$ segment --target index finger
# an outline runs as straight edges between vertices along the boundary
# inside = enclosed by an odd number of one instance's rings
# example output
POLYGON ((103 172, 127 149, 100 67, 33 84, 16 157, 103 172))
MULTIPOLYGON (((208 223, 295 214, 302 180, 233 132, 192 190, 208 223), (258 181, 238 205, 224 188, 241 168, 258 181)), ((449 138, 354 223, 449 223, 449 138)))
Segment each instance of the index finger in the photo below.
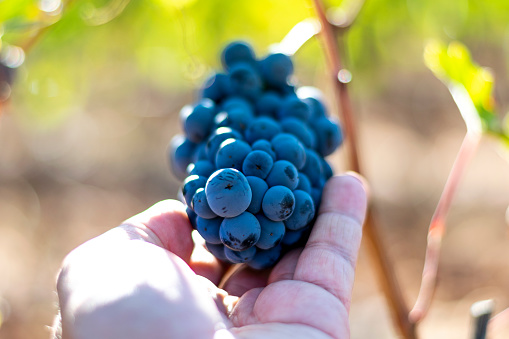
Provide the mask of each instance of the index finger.
POLYGON ((325 289, 341 300, 345 307, 349 309, 353 285, 355 268, 362 235, 362 225, 364 221, 367 205, 366 189, 363 183, 357 176, 351 175, 335 176, 329 180, 324 189, 320 211, 308 241, 297 263, 294 275, 294 280, 305 281, 319 286, 325 289))

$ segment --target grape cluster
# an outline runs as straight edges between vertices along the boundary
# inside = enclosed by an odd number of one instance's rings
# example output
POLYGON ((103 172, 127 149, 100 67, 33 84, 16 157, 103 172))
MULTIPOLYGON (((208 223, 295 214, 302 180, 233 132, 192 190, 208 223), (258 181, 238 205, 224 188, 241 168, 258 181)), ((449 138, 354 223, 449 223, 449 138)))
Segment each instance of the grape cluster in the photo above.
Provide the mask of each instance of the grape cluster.
POLYGON ((273 266, 284 252, 307 239, 319 205, 324 184, 333 172, 325 157, 333 152, 342 142, 342 135, 338 124, 329 118, 318 90, 311 87, 296 88, 288 83, 293 70, 291 57, 281 53, 270 54, 262 59, 257 59, 250 45, 239 41, 227 45, 220 56, 225 72, 212 75, 201 88, 201 99, 193 105, 186 105, 180 112, 181 122, 185 135, 176 135, 170 143, 169 155, 173 173, 183 182, 182 193, 192 225, 204 239, 207 249, 221 260, 233 263, 246 263, 257 270, 273 266))

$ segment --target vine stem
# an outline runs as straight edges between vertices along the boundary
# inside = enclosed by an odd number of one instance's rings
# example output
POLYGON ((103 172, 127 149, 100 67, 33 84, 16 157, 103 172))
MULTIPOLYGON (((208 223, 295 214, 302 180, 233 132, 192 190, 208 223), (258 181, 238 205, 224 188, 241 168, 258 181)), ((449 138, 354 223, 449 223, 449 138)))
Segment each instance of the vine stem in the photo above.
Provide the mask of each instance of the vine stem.
MULTIPOLYGON (((375 219, 372 206, 368 208, 366 220, 364 226, 364 240, 369 249, 371 258, 376 269, 376 272, 384 294, 387 300, 392 316, 402 336, 406 339, 413 339, 417 338, 414 324, 409 322, 408 315, 408 308, 403 297, 401 289, 396 275, 381 238, 375 219)), ((345 130, 349 164, 349 168, 363 175, 358 155, 357 140, 357 136, 354 123, 352 106, 346 83, 340 81, 338 75, 342 68, 339 50, 339 46, 334 33, 334 26, 328 22, 323 4, 321 0, 313 0, 315 10, 322 27, 320 32, 323 39, 324 47, 333 81, 335 95, 338 101, 339 109, 338 114, 340 114, 345 130)))
POLYGON ((466 168, 475 154, 481 139, 482 134, 476 131, 469 131, 466 133, 452 168, 433 216, 431 220, 428 232, 426 252, 422 277, 421 285, 415 305, 409 314, 409 319, 412 323, 416 323, 422 320, 428 312, 437 283, 437 277, 442 239, 446 229, 446 224, 445 220, 460 179, 466 168))

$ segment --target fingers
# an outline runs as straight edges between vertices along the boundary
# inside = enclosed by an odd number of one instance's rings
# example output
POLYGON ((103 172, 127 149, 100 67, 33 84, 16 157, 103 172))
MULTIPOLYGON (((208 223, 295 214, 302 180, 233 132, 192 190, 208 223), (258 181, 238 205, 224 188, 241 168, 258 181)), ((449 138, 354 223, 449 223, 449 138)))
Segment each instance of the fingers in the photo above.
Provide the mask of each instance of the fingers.
POLYGON ((320 211, 312 232, 308 241, 296 265, 294 276, 294 280, 309 282, 325 289, 341 300, 348 311, 349 308, 355 267, 362 234, 362 229, 367 205, 366 190, 360 179, 352 175, 344 175, 331 178, 326 185, 324 189, 320 211))
POLYGON ((194 246, 191 235, 192 229, 184 205, 176 200, 165 200, 157 203, 148 209, 133 217, 125 221, 121 226, 126 232, 131 232, 130 227, 134 227, 135 229, 144 232, 147 236, 143 239, 164 248, 177 255, 185 261, 189 262, 194 246))
POLYGON ((236 296, 240 297, 246 292, 254 288, 263 287, 267 286, 267 281, 270 271, 266 270, 260 271, 252 269, 245 265, 238 267, 224 283, 222 287, 230 295, 236 296))

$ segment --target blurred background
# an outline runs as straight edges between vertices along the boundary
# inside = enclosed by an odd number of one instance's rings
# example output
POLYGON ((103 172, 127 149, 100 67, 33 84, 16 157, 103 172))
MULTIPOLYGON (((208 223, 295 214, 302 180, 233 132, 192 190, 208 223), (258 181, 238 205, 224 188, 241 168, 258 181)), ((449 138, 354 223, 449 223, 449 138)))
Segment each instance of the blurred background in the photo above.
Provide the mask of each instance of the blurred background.
MULTIPOLYGON (((223 0, 0 0, 0 219, 0 339, 47 338, 56 307, 55 278, 62 260, 71 249, 115 226, 159 200, 177 197, 179 182, 169 171, 166 150, 170 138, 181 131, 177 117, 180 107, 197 99, 196 91, 210 72, 220 67, 219 52, 232 39, 244 39, 252 43, 259 57, 267 53, 270 45, 278 42, 299 22, 315 15, 310 1, 298 0, 227 1, 223 0)), ((360 155, 385 243, 410 305, 414 302, 420 283, 428 224, 464 134, 465 126, 446 87, 425 67, 422 55, 427 39, 462 40, 480 65, 490 67, 495 75, 495 95, 500 113, 504 115, 509 103, 509 2, 505 0, 367 0, 344 38, 343 62, 353 75, 350 85, 360 142, 360 155)), ((422 338, 468 338, 471 332, 469 306, 476 300, 494 298, 497 312, 509 306, 509 241, 505 213, 509 200, 508 164, 498 142, 486 137, 462 180, 448 218, 449 227, 441 259, 439 286, 429 315, 418 328, 422 338)), ((363 248, 360 255, 351 314, 352 338, 397 338, 366 252, 363 248)), ((337 113, 320 40, 312 39, 295 54, 296 84, 316 86, 325 93, 330 112, 337 113)), ((346 169, 343 149, 329 158, 338 174, 346 169)), ((324 0, 326 7, 363 5, 358 0, 324 0)), ((508 326, 490 338, 508 338, 508 326)), ((346 19, 339 10, 334 20, 346 19)))

